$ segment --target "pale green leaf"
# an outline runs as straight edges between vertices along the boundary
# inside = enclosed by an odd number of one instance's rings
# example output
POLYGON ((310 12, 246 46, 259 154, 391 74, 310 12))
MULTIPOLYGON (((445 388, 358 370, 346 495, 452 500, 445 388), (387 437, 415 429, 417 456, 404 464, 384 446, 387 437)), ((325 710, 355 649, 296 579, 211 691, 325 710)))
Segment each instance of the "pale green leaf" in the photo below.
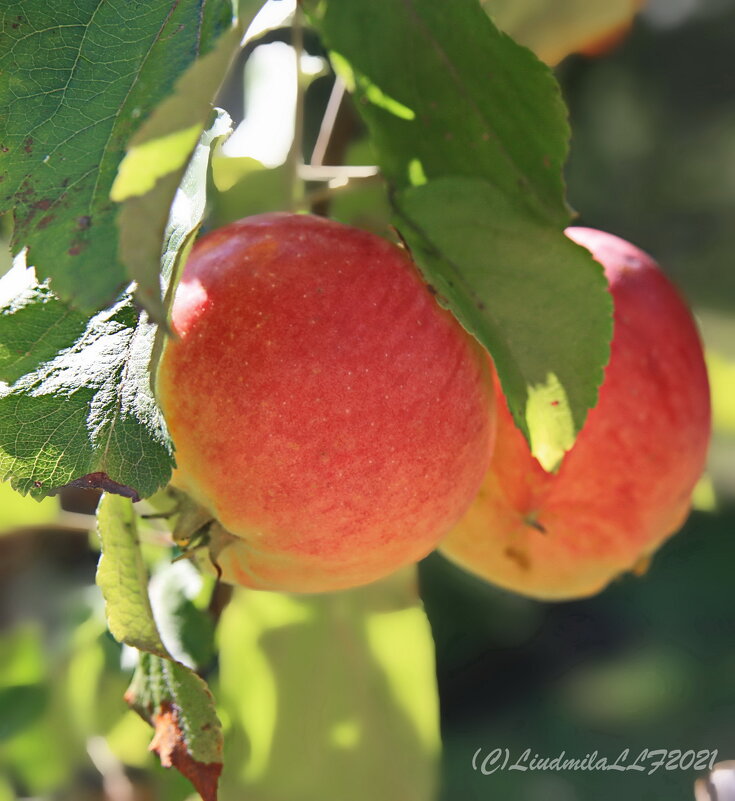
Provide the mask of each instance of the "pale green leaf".
MULTIPOLYGON (((140 549, 135 512, 130 501, 115 495, 104 494, 96 511, 102 552, 97 574, 97 583, 104 597, 109 628, 115 638, 142 651, 132 683, 125 696, 127 702, 157 730, 151 748, 156 750, 165 766, 174 766, 191 781, 205 800, 216 799, 216 786, 221 768, 223 741, 221 726, 216 715, 213 698, 205 682, 187 667, 172 658, 161 639, 148 595, 148 576, 140 549)), ((163 614, 169 629, 169 639, 176 639, 170 629, 176 618, 163 614)))
POLYGON ((135 512, 129 499, 107 493, 102 496, 97 509, 97 529, 101 545, 101 554, 96 581, 105 599, 108 623, 111 633, 119 641, 140 649, 165 657, 167 653, 155 624, 147 592, 148 576, 139 547, 135 512))
POLYGON ((431 633, 416 591, 415 570, 407 569, 369 587, 318 596, 298 596, 238 589, 220 619, 220 693, 229 715, 228 742, 234 753, 244 748, 245 758, 226 763, 222 776, 224 798, 268 797, 269 801, 321 801, 325 799, 433 801, 436 792, 439 745, 438 702, 431 633))

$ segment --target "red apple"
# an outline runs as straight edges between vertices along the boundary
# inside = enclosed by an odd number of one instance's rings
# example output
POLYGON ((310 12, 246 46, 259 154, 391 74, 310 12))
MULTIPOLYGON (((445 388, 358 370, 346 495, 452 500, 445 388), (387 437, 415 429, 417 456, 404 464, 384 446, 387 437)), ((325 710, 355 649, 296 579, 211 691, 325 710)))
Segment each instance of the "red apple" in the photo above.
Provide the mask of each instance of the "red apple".
POLYGON ((604 267, 614 304, 614 331, 611 354, 597 404, 556 474, 544 472, 513 422, 497 382, 498 412, 496 447, 481 490, 467 514, 440 546, 444 554, 461 566, 502 587, 542 599, 565 599, 595 594, 619 574, 642 564, 683 522, 688 513, 692 491, 703 470, 710 431, 709 390, 701 344, 693 318, 669 280, 646 253, 613 235, 585 228, 569 228, 566 235, 589 250, 604 267))
POLYGON ((405 251, 371 233, 308 215, 268 214, 241 220, 202 237, 189 258, 173 306, 173 326, 178 336, 165 347, 158 375, 158 395, 176 449, 177 469, 172 482, 209 510, 233 537, 222 537, 213 550, 225 580, 257 588, 314 592, 368 583, 426 555, 466 511, 488 467, 494 431, 494 396, 485 353, 448 312, 439 306, 405 251))

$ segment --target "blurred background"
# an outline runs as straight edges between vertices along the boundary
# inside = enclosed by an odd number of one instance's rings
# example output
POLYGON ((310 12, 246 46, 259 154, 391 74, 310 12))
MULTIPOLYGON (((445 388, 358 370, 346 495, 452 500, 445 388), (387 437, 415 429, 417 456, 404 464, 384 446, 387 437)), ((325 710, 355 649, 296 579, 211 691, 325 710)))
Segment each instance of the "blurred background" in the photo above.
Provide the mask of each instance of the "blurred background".
MULTIPOLYGON (((581 223, 616 233, 652 253, 686 295, 702 327, 712 382, 715 430, 707 474, 696 492, 695 509, 684 529, 662 548, 644 578, 624 577, 595 598, 570 603, 541 604, 492 588, 433 555, 420 565, 418 580, 430 627, 415 600, 413 572, 360 591, 310 599, 237 591, 233 594, 199 575, 185 562, 170 570, 164 530, 151 523, 144 532, 155 591, 168 600, 159 622, 183 618, 189 638, 170 646, 211 681, 227 735, 222 800, 320 801, 517 799, 521 801, 617 801, 621 797, 691 801, 699 771, 523 773, 499 771, 488 777, 471 770, 476 749, 581 757, 594 751, 613 760, 627 747, 633 759, 643 749, 717 750, 716 762, 735 758, 735 273, 731 259, 735 249, 735 2, 731 0, 649 0, 615 48, 598 56, 569 55, 555 69, 569 107, 573 136, 567 174, 569 199, 581 223), (436 646, 436 674, 432 662, 432 635, 436 646)), ((90 529, 97 496, 80 490, 37 504, 0 485, 0 801, 19 799, 186 799, 192 795, 188 782, 157 766, 147 751, 151 731, 122 702, 135 659, 107 634, 101 598, 93 583, 98 549, 90 529)), ((219 100, 239 128, 212 163, 209 226, 287 205, 293 152, 296 56, 284 25, 289 3, 280 0, 252 35, 219 100)), ((301 65, 305 91, 303 146, 310 208, 362 227, 383 230, 390 214, 360 122, 345 98, 340 103, 319 42, 306 30, 301 65)), ((10 266, 4 246, 0 270, 10 266)))

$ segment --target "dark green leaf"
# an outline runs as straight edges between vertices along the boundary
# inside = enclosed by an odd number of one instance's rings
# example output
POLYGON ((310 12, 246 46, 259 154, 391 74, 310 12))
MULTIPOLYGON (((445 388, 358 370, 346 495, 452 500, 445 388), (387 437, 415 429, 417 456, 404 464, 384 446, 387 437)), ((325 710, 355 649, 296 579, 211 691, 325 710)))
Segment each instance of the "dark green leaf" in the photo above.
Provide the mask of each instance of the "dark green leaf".
MULTIPOLYGON (((107 305, 128 280, 118 255, 117 210, 109 192, 128 141, 150 113, 173 89, 176 80, 198 57, 208 52, 222 32, 232 28, 231 0, 150 0, 144 3, 125 0, 78 0, 72 3, 54 0, 8 0, 0 13, 0 100, 4 118, 0 136, 1 175, 0 212, 15 207, 14 250, 27 245, 41 281, 51 276, 54 292, 78 306, 92 310, 107 305)), ((195 144, 197 132, 193 132, 190 149, 195 144)))

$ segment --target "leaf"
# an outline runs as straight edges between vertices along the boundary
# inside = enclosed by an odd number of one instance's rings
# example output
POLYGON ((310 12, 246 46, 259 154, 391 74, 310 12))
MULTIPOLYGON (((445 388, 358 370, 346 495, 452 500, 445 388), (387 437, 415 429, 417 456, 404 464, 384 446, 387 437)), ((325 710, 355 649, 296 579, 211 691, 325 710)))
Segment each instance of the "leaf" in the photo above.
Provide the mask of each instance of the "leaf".
POLYGON ((492 354, 515 422, 530 440, 535 453, 557 454, 570 446, 595 398, 608 359, 613 309, 600 266, 570 246, 562 231, 572 218, 566 204, 562 168, 567 155, 569 132, 565 108, 552 72, 527 50, 497 30, 475 0, 457 0, 448 8, 429 0, 329 0, 313 5, 315 23, 333 54, 333 63, 355 93, 378 154, 379 165, 392 185, 397 221, 429 283, 436 286, 449 308, 492 354), (558 387, 559 406, 550 414, 533 398, 551 383, 558 387))
POLYGON ((148 578, 140 551, 137 534, 136 517, 129 500, 105 493, 99 503, 97 515, 102 554, 98 569, 97 582, 105 599, 110 630, 118 640, 142 650, 138 666, 124 699, 156 729, 150 748, 158 753, 163 766, 176 768, 189 779, 205 801, 216 801, 216 787, 222 766, 223 736, 211 694, 205 682, 185 666, 173 660, 163 644, 154 619, 147 593, 148 578))
POLYGON ((0 373, 13 379, 22 368, 29 369, 8 387, 0 388, 0 479, 10 478, 15 489, 41 498, 68 484, 112 490, 136 499, 151 495, 168 480, 173 462, 171 448, 164 423, 152 393, 148 369, 156 328, 126 295, 112 307, 85 321, 49 292, 48 286, 35 283, 32 270, 25 270, 20 260, 9 279, 15 282, 21 273, 26 283, 19 295, 0 309, 0 373), (20 319, 21 324, 14 328, 11 323, 20 319))
POLYGON ((222 778, 222 795, 228 798, 267 798, 271 801, 321 801, 325 799, 431 801, 436 797, 439 744, 438 700, 431 633, 415 588, 415 570, 409 568, 371 586, 318 596, 302 596, 237 589, 219 622, 220 696, 230 715, 227 760, 222 778))
POLYGON ((176 660, 193 669, 200 671, 209 667, 215 657, 214 636, 214 621, 207 609, 201 609, 194 602, 204 586, 204 575, 187 559, 182 559, 155 571, 149 586, 149 594, 156 624, 167 650, 176 660))
POLYGON ((117 208, 108 196, 127 143, 160 102, 170 95, 179 76, 199 57, 211 50, 218 37, 232 26, 231 0, 151 0, 144 4, 115 0, 82 0, 72 3, 42 0, 7 0, 0 15, 0 102, 5 114, 0 136, 1 173, 0 212, 15 208, 14 251, 27 245, 41 281, 51 277, 54 293, 78 307, 92 311, 108 304, 128 281, 118 254, 117 208))
POLYGON ((86 320, 84 316, 68 307, 46 286, 37 284, 33 269, 27 269, 23 256, 15 259, 14 266, 0 280, 0 380, 11 384, 27 373, 37 370, 41 364, 51 359, 84 331, 86 320))
POLYGON ((444 178, 404 191, 399 204, 408 224, 401 228, 415 256, 431 269, 431 280, 440 297, 448 303, 464 325, 486 345, 492 354, 507 397, 523 402, 516 410, 516 418, 526 422, 533 452, 547 469, 557 466, 563 453, 574 443, 574 431, 581 429, 586 409, 595 403, 597 385, 602 379, 600 343, 610 336, 611 319, 599 311, 611 313, 604 275, 589 254, 551 226, 528 221, 485 181, 466 178, 444 178), (570 301, 584 297, 584 304, 570 301))
POLYGON ((206 191, 206 174, 209 151, 221 137, 228 135, 232 129, 230 117, 221 110, 212 111, 212 100, 240 44, 243 32, 242 22, 221 38, 213 51, 192 65, 179 81, 174 94, 161 104, 132 140, 112 188, 112 199, 123 203, 119 219, 120 245, 119 254, 131 277, 138 285, 136 296, 158 322, 166 321, 159 276, 162 266, 162 242, 166 243, 163 255, 163 271, 166 275, 166 261, 172 258, 172 243, 180 245, 202 220, 206 191), (173 232, 169 215, 177 190, 186 192, 193 201, 199 195, 202 201, 193 203, 192 210, 198 211, 182 228, 181 214, 173 232), (187 161, 190 165, 182 182, 187 161))
POLYGON ((0 743, 8 740, 29 727, 35 724, 48 708, 49 694, 47 655, 44 651, 42 630, 36 625, 27 625, 0 635, 0 708, 4 711, 0 717, 0 743))
POLYGON ((499 28, 536 53, 540 59, 551 65, 555 64, 571 53, 582 51, 598 44, 603 44, 607 38, 623 32, 629 27, 635 14, 645 0, 479 0, 499 28))
POLYGON ((98 567, 96 581, 105 599, 109 629, 116 639, 133 647, 165 657, 167 653, 155 624, 147 592, 147 573, 139 547, 135 512, 128 499, 105 493, 99 503, 97 511, 97 528, 102 551, 98 567))
POLYGON ((565 202, 562 169, 566 157, 569 132, 566 112, 557 83, 549 69, 525 49, 496 29, 474 0, 455 0, 450 15, 444 5, 427 0, 343 0, 324 3, 327 11, 316 21, 329 47, 339 55, 335 65, 339 72, 350 69, 359 109, 368 124, 384 175, 399 188, 413 184, 411 176, 418 171, 428 180, 447 175, 483 178, 527 212, 562 227, 571 217, 565 202))
POLYGON ((223 749, 223 738, 220 725, 214 710, 214 701, 204 681, 181 664, 143 653, 130 688, 126 694, 126 701, 154 727, 155 733, 149 748, 157 753, 164 767, 174 767, 191 782, 204 801, 217 801, 217 786, 222 769, 223 749))
POLYGON ((24 685, 8 687, 0 687, 0 704, 4 714, 0 718, 0 743, 11 738, 37 721, 43 714, 48 704, 49 688, 43 685, 24 685))

